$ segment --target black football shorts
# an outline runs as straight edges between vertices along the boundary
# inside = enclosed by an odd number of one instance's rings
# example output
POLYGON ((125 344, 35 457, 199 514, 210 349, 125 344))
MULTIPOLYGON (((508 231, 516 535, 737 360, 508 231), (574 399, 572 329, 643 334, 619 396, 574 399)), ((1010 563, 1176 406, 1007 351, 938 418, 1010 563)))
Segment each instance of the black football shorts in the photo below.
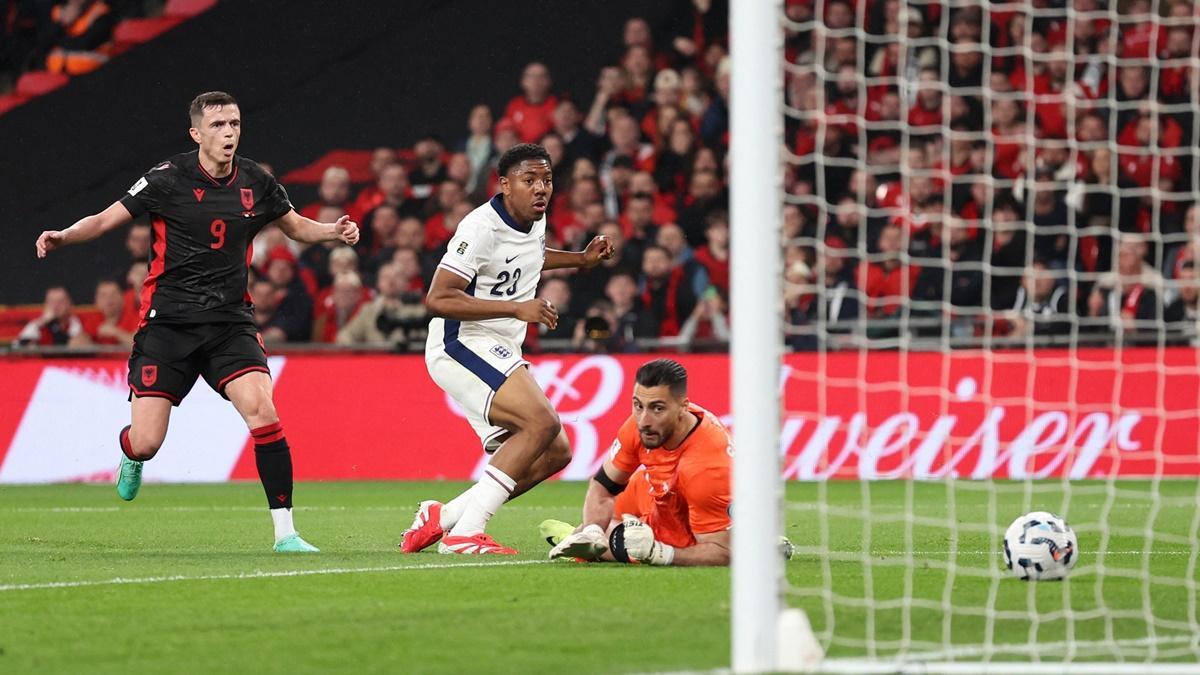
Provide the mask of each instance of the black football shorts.
POLYGON ((198 377, 203 377, 212 389, 226 399, 225 385, 248 372, 269 372, 264 345, 257 329, 250 321, 190 325, 148 324, 136 332, 130 358, 128 381, 132 396, 166 398, 176 407, 190 391, 198 377))

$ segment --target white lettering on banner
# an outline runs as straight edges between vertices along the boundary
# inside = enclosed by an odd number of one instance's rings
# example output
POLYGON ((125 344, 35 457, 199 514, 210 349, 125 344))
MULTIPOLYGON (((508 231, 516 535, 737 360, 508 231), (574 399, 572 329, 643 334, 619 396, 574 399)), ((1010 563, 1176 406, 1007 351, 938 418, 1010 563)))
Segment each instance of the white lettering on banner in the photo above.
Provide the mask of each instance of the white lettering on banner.
MULTIPOLYGON (((117 433, 130 417, 125 366, 99 369, 66 368, 49 366, 42 371, 0 469, 0 483, 32 483, 113 479, 119 456, 117 433)), ((227 481, 250 435, 237 410, 208 387, 200 383, 172 414, 170 429, 162 449, 152 462, 146 464, 144 480, 164 482, 208 482, 227 481)), ((276 381, 284 369, 285 357, 271 357, 268 363, 276 381)))
MULTIPOLYGON (((562 375, 563 361, 551 359, 541 360, 531 366, 531 374, 546 394, 550 403, 558 413, 563 426, 571 429, 573 459, 560 477, 574 480, 590 478, 604 459, 600 433, 615 439, 617 428, 598 430, 594 422, 610 412, 624 388, 624 371, 618 360, 606 355, 592 355, 578 361, 562 375), (595 390, 581 390, 576 384, 594 369, 595 390)), ((489 457, 482 455, 471 476, 476 479, 480 477, 489 457)), ((451 410, 460 417, 466 417, 464 413, 448 394, 444 397, 451 410)))

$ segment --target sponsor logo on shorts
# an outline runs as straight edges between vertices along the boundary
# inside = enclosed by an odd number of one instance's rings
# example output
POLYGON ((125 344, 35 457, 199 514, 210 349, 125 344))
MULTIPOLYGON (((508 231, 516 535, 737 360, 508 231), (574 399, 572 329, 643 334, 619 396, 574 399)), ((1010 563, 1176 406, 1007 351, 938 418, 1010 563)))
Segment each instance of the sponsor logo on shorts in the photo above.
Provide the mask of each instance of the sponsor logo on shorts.
POLYGON ((513 354, 512 351, 502 345, 497 344, 492 347, 490 351, 492 353, 500 358, 505 359, 512 357, 513 354))
POLYGON ((143 385, 147 387, 152 386, 157 382, 157 365, 149 365, 147 366, 143 366, 141 372, 141 380, 143 385))

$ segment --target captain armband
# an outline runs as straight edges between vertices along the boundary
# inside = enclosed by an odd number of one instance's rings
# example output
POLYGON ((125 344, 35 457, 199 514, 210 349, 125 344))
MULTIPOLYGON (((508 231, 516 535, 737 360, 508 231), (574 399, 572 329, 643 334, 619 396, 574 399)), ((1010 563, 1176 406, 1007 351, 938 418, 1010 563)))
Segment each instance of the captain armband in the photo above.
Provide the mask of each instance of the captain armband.
POLYGON ((611 495, 616 496, 620 494, 628 486, 618 483, 610 478, 602 465, 595 475, 594 480, 607 490, 611 495))

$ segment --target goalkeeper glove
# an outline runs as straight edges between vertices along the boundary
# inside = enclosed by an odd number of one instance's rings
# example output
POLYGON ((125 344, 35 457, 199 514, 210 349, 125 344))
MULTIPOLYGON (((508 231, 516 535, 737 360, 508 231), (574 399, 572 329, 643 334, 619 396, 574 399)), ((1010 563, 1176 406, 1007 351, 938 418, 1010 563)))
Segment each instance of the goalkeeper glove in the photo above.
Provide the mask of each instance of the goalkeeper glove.
MULTIPOLYGON (((619 545, 627 558, 646 564, 664 566, 672 564, 675 552, 675 548, 656 540, 652 528, 635 517, 630 515, 625 515, 621 526, 614 529, 613 538, 620 539, 619 545)), ((618 546, 613 546, 614 555, 618 546)))

